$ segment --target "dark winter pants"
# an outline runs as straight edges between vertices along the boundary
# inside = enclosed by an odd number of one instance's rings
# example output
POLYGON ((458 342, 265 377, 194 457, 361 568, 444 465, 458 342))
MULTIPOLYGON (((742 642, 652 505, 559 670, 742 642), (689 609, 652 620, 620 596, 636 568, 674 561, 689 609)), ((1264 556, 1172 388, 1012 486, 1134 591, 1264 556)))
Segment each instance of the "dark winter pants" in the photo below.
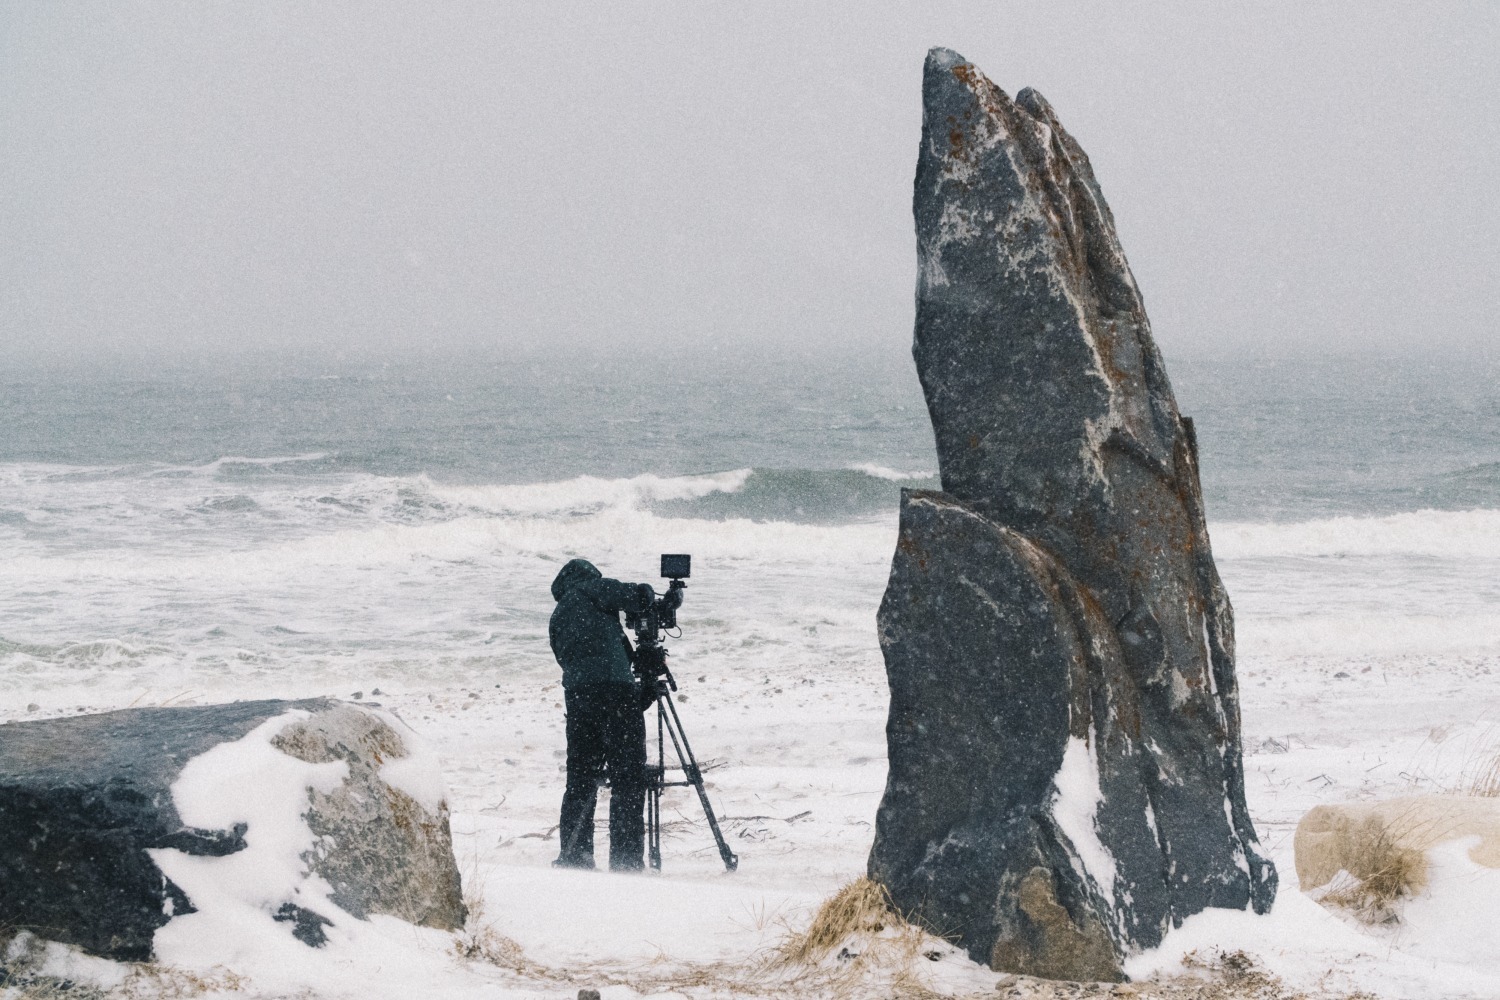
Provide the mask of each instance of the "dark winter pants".
POLYGON ((645 773, 645 723, 637 688, 630 684, 607 683, 583 686, 566 692, 567 777, 560 818, 560 864, 592 867, 594 851, 594 814, 599 776, 607 774, 611 790, 609 826, 610 868, 614 870, 642 870, 643 864, 645 773))

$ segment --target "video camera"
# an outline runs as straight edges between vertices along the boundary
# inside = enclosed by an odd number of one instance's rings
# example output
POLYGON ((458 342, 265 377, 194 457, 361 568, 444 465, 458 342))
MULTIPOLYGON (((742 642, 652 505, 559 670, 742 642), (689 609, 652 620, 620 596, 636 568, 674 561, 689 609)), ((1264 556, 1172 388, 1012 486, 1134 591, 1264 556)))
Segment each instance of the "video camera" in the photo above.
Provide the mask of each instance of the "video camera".
POLYGON ((681 606, 686 585, 683 581, 691 576, 691 556, 687 554, 662 554, 661 559, 661 576, 671 580, 666 594, 657 595, 649 584, 638 584, 638 610, 627 613, 627 626, 636 633, 638 643, 654 644, 659 641, 661 632, 677 628, 676 611, 681 606))

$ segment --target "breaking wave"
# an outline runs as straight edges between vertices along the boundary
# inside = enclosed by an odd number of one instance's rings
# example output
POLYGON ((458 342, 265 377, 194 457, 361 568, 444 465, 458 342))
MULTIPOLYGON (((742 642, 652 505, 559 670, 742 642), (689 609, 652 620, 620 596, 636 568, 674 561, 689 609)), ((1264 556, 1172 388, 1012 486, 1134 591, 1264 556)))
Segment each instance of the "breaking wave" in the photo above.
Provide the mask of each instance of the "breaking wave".
POLYGON ((1386 556, 1427 557, 1436 559, 1483 560, 1500 559, 1500 510, 1478 509, 1463 511, 1424 510, 1376 517, 1338 517, 1291 523, 1222 523, 1209 525, 1216 556, 1229 559, 1246 559, 1288 557, 1329 559, 1386 556))
POLYGON ((670 477, 646 475, 617 479, 589 477, 524 485, 454 487, 427 484, 434 494, 474 512, 499 516, 526 515, 580 516, 608 510, 640 509, 667 518, 832 524, 880 517, 896 509, 900 488, 934 488, 937 484, 931 473, 907 473, 871 465, 831 470, 748 468, 698 475, 670 477))

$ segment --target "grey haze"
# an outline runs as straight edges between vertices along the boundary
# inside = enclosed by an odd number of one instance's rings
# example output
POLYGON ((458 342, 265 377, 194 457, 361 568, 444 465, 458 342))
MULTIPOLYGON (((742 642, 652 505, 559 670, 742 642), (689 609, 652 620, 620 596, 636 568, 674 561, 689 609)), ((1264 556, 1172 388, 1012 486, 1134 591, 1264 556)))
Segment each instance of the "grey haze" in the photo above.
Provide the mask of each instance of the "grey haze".
POLYGON ((931 44, 958 48, 1010 92, 1035 85, 1092 155, 1165 351, 1486 344, 1493 337, 1500 214, 1500 6, 1492 4, 787 4, 49 3, 0 1, 0 324, 0 357, 21 352, 454 345, 672 347, 825 344, 836 350, 903 350, 911 335, 915 253, 910 210, 923 55, 931 44))

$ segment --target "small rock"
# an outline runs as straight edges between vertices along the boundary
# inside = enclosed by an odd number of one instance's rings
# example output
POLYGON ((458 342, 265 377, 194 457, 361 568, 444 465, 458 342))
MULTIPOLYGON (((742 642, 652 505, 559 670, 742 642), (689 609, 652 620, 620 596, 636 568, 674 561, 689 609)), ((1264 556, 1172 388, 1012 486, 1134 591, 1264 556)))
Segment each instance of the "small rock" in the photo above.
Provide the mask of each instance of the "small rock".
POLYGON ((333 925, 331 921, 316 913, 288 902, 283 904, 271 918, 276 921, 293 923, 293 937, 311 947, 320 948, 328 941, 324 928, 333 925))
POLYGON ((1113 986, 1111 992, 1117 996, 1137 996, 1140 992, 1139 987, 1134 984, 1128 983, 1118 983, 1113 986))
POLYGON ((357 701, 362 699, 364 695, 362 691, 358 691, 353 693, 352 698, 357 701))
POLYGON ((377 688, 372 689, 371 694, 373 696, 380 696, 383 694, 382 690, 377 687, 377 688))
POLYGON ((26 706, 26 711, 29 713, 38 711, 41 707, 36 703, 31 703, 26 706))
POLYGON ((601 1000, 600 990, 584 988, 578 991, 577 1000, 601 1000))

